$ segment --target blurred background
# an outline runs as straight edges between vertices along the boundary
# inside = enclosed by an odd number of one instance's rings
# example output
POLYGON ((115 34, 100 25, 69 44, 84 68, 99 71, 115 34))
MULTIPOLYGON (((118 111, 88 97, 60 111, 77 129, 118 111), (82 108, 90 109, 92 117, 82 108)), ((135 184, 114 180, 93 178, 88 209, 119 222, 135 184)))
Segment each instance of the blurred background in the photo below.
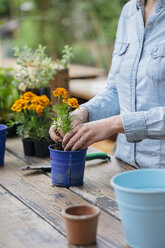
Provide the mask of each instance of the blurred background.
MULTIPOLYGON (((74 56, 69 67, 69 90, 71 95, 77 97, 80 103, 82 103, 90 99, 102 90, 105 86, 108 72, 110 67, 113 48, 118 20, 123 6, 128 0, 51 0, 0 0, 0 90, 0 120, 6 121, 10 118, 9 113, 10 108, 15 99, 18 98, 17 94, 10 96, 14 86, 10 87, 14 79, 9 75, 9 71, 3 68, 10 68, 11 71, 16 65, 16 59, 13 54, 13 47, 17 46, 21 48, 26 44, 34 50, 40 45, 47 46, 46 51, 47 55, 55 61, 62 56, 61 52, 65 45, 72 47, 74 56), (8 117, 5 116, 7 112, 8 117), (1 117, 5 114, 4 118, 1 117)), ((111 137, 113 139, 97 144, 96 147, 106 152, 113 153, 114 150, 116 137, 111 137)))
POLYGON ((16 45, 20 46, 27 45, 35 49, 39 44, 46 45, 48 55, 55 59, 61 56, 61 49, 67 44, 73 47, 74 55, 72 62, 75 63, 93 66, 102 67, 108 72, 109 69, 115 36, 118 19, 122 8, 126 1, 126 0, 74 0, 1 0, 0 3, 0 52, 1 64, 4 59, 13 57, 12 48, 16 45))

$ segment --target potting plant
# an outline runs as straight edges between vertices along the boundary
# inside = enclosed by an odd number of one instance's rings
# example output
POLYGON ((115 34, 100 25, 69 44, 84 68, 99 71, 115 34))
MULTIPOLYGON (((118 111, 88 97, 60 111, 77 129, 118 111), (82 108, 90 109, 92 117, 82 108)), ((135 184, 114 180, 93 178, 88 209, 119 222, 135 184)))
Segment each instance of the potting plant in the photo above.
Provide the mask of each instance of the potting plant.
POLYGON ((31 91, 38 95, 47 94, 48 98, 54 101, 53 96, 50 91, 54 91, 56 87, 61 86, 67 88, 69 87, 69 77, 68 66, 73 56, 72 52, 72 48, 66 45, 62 51, 62 55, 61 59, 57 59, 54 63, 51 58, 46 55, 46 46, 39 45, 36 50, 32 50, 32 48, 25 46, 22 48, 16 47, 12 50, 14 50, 14 54, 17 58, 17 67, 15 70, 14 76, 17 81, 19 90, 24 93, 26 91, 31 91))
POLYGON ((51 118, 51 111, 50 102, 46 95, 38 96, 35 94, 31 92, 26 92, 17 100, 15 102, 12 107, 11 106, 12 111, 18 112, 17 119, 15 122, 11 122, 11 126, 15 123, 20 124, 17 128, 17 134, 21 137, 23 142, 25 155, 35 155, 39 157, 43 157, 49 155, 48 145, 50 144, 50 140, 48 131, 50 126, 51 118))
MULTIPOLYGON (((65 187, 82 185, 83 183, 84 169, 85 165, 86 153, 87 149, 83 150, 75 151, 64 151, 60 143, 50 146, 51 168, 52 176, 52 181, 54 185, 63 186, 65 187)), ((71 110, 76 109, 74 108, 79 108, 78 100, 75 98, 69 98, 68 93, 64 88, 57 88, 53 93, 54 97, 58 98, 57 102, 53 107, 54 114, 53 123, 56 127, 56 131, 59 134, 65 134, 73 129, 72 123, 75 117, 76 116, 70 114, 71 110)))
POLYGON ((25 45, 22 49, 18 47, 14 47, 14 54, 17 58, 17 67, 14 75, 18 83, 18 87, 21 92, 25 92, 26 90, 30 90, 39 95, 48 90, 49 83, 53 78, 54 73, 55 75, 55 69, 52 62, 51 58, 46 55, 45 51, 46 47, 41 45, 39 45, 37 49, 33 51, 32 49, 25 45))

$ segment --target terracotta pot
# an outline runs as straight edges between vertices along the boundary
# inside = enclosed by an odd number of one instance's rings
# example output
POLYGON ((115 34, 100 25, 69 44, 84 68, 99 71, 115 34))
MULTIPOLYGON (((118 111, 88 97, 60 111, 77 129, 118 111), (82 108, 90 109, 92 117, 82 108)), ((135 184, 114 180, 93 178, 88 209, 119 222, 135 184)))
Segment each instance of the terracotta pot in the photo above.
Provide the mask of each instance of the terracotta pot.
POLYGON ((62 215, 64 218, 66 227, 67 237, 68 241, 73 244, 78 245, 84 245, 91 244, 95 242, 96 242, 96 235, 97 231, 98 217, 100 213, 101 212, 99 208, 94 206, 88 205, 79 205, 75 206, 71 206, 62 211, 62 215))

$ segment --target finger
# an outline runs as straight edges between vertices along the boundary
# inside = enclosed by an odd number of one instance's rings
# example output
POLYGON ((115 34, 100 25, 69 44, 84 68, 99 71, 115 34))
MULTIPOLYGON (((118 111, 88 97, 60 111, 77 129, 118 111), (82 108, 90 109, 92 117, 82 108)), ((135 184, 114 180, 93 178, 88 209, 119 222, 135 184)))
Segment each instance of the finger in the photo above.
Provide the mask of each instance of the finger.
POLYGON ((78 150, 82 150, 83 148, 81 147, 85 146, 86 142, 85 140, 78 139, 77 141, 73 146, 71 150, 74 151, 78 150))
POLYGON ((59 137, 56 133, 56 126, 54 125, 52 125, 49 130, 49 132, 51 139, 55 141, 55 142, 62 141, 61 137, 59 137))
POLYGON ((81 148, 81 150, 83 150, 89 147, 92 143, 91 141, 87 141, 81 148))
POLYGON ((68 142, 65 147, 64 150, 69 151, 67 150, 72 150, 72 147, 75 146, 75 142, 76 143, 80 140, 81 136, 78 132, 68 141, 68 142))
POLYGON ((63 139, 62 146, 65 148, 68 143, 73 136, 77 133, 77 129, 75 129, 71 131, 67 133, 66 133, 63 139))

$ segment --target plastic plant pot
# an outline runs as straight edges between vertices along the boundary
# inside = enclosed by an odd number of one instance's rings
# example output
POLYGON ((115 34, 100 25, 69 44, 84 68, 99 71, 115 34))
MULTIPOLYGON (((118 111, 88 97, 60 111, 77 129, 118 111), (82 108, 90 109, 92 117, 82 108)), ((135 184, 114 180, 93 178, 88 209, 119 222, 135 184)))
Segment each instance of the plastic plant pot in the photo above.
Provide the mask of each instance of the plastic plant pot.
POLYGON ((50 153, 49 150, 50 141, 34 141, 34 145, 35 155, 37 157, 43 158, 44 157, 48 157, 50 153))
POLYGON ((0 166, 3 166, 4 164, 5 147, 6 142, 6 138, 7 132, 6 133, 7 127, 8 126, 1 124, 0 125, 0 166))
POLYGON ((33 140, 29 138, 26 138, 21 141, 23 142, 24 154, 27 156, 34 156, 35 154, 34 145, 34 141, 33 140))
POLYGON ((164 233, 165 227, 165 169, 140 169, 121 173, 111 179, 111 183, 114 188, 116 195, 117 201, 124 230, 127 242, 130 247, 137 248, 161 248, 165 247, 165 237, 164 233))
POLYGON ((78 151, 65 151, 55 150, 53 149, 53 145, 52 145, 50 146, 49 147, 50 151, 51 167, 52 181, 53 185, 66 187, 75 186, 79 186, 83 184, 84 172, 86 157, 86 155, 87 149, 78 151))
POLYGON ((62 215, 65 221, 66 230, 68 242, 75 245, 88 245, 96 242, 97 227, 98 223, 98 218, 101 212, 99 208, 94 206, 88 205, 79 205, 77 206, 71 206, 62 211, 62 215))

